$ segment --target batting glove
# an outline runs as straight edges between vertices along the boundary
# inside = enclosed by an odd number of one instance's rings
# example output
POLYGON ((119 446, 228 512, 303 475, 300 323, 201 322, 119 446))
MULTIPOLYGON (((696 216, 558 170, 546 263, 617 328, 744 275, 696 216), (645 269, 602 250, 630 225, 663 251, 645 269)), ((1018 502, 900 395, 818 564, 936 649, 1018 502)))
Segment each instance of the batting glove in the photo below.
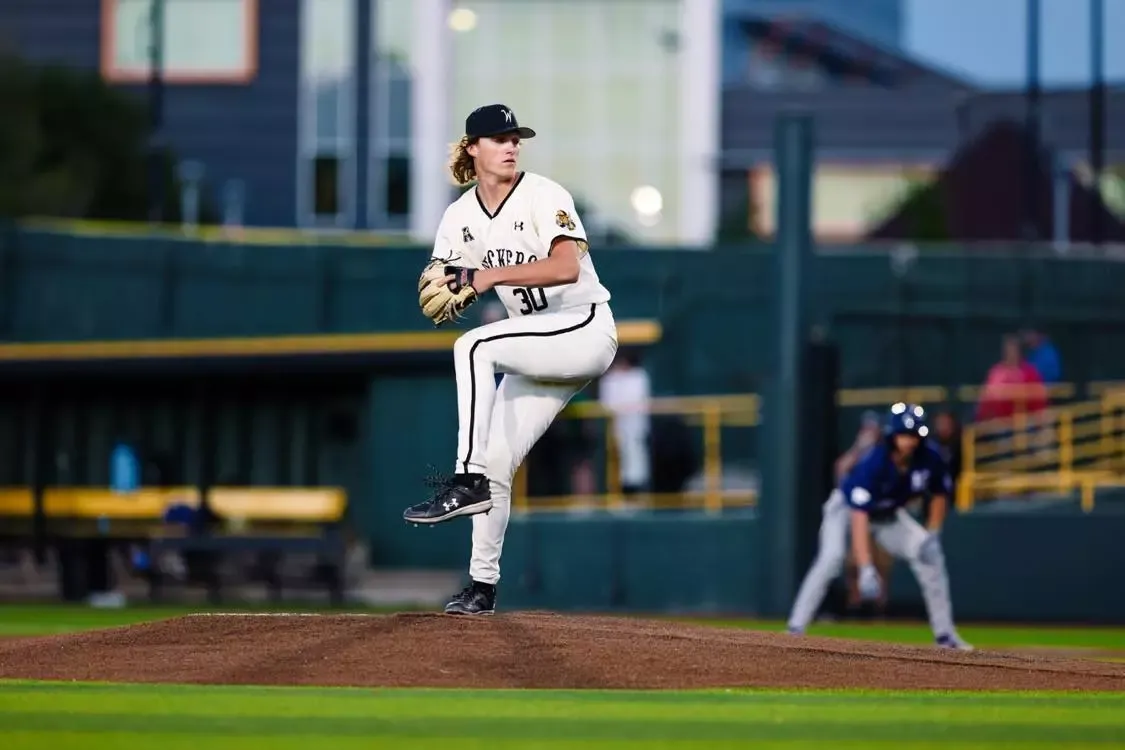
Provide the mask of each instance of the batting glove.
POLYGON ((880 596, 882 587, 881 581, 877 571, 874 566, 869 564, 861 567, 859 571, 858 586, 862 600, 872 600, 876 599, 880 596))

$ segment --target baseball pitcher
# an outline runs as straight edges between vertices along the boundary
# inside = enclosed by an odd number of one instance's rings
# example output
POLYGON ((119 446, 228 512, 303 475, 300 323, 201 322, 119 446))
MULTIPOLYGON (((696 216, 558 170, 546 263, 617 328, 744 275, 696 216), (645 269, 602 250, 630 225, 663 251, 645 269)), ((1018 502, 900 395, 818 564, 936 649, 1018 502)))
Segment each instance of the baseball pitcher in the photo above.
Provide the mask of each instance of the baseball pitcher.
POLYGON ((466 119, 464 137, 454 147, 450 169, 457 185, 476 184, 447 208, 440 223, 432 255, 419 280, 419 300, 423 313, 437 325, 460 318, 466 308, 492 289, 506 308, 508 317, 473 329, 456 339, 453 352, 458 403, 458 446, 453 475, 433 482, 437 491, 427 500, 404 510, 404 520, 416 524, 435 524, 461 516, 472 517, 471 583, 444 608, 450 614, 493 614, 502 546, 509 516, 512 479, 523 460, 575 393, 609 369, 619 346, 608 290, 601 284, 588 251, 587 236, 568 190, 548 178, 517 169, 521 141, 536 136, 534 129, 520 126, 511 108, 495 103, 474 110, 466 119))
POLYGON ((972 647, 960 638, 953 624, 948 577, 939 536, 952 483, 948 464, 926 440, 929 430, 921 406, 897 403, 892 406, 883 426, 883 440, 871 447, 843 479, 824 504, 818 554, 801 585, 787 624, 791 633, 802 634, 818 610, 831 582, 842 571, 849 534, 859 574, 859 592, 864 599, 877 599, 884 585, 872 561, 871 536, 890 554, 907 562, 920 586, 937 646, 972 651, 972 647), (928 530, 913 519, 904 507, 911 498, 929 493, 932 498, 928 530))

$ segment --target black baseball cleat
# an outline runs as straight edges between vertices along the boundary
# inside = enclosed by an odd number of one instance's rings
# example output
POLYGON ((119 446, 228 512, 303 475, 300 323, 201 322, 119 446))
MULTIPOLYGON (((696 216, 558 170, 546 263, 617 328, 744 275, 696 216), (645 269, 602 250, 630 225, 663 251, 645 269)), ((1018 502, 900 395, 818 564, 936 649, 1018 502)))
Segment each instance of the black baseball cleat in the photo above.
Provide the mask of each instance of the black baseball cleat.
POLYGON ((403 517, 407 522, 415 524, 434 524, 443 522, 459 516, 468 516, 488 512, 492 507, 489 481, 485 475, 477 473, 468 473, 428 479, 426 483, 436 488, 434 495, 427 501, 411 506, 404 511, 403 517))
POLYGON ((491 615, 495 613, 496 585, 474 581, 450 600, 443 611, 447 614, 460 615, 491 615))

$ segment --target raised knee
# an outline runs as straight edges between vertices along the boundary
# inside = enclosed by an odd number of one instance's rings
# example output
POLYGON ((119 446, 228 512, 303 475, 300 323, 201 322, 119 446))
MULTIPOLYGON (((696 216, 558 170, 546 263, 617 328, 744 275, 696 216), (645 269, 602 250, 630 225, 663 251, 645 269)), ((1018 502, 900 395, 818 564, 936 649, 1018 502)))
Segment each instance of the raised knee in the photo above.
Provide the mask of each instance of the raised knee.
POLYGON ((456 358, 463 358, 468 356, 472 350, 473 346, 477 343, 478 339, 473 332, 467 332, 458 337, 454 343, 453 351, 456 358))

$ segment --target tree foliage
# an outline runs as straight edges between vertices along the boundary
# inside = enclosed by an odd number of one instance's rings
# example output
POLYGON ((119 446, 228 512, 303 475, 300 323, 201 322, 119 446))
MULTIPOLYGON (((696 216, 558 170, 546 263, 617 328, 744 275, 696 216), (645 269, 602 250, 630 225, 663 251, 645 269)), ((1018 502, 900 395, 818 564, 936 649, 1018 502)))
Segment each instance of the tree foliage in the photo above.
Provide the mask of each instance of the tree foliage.
MULTIPOLYGON (((180 221, 179 186, 175 171, 175 155, 168 149, 161 149, 150 162, 148 143, 150 130, 145 102, 104 82, 96 72, 50 65, 37 67, 10 55, 0 55, 0 101, 4 101, 4 116, 0 118, 0 216, 16 217, 35 216, 113 220, 143 220, 149 216, 149 163, 157 163, 163 186, 163 220, 180 221)), ((204 202, 203 221, 213 220, 214 211, 204 202)))

